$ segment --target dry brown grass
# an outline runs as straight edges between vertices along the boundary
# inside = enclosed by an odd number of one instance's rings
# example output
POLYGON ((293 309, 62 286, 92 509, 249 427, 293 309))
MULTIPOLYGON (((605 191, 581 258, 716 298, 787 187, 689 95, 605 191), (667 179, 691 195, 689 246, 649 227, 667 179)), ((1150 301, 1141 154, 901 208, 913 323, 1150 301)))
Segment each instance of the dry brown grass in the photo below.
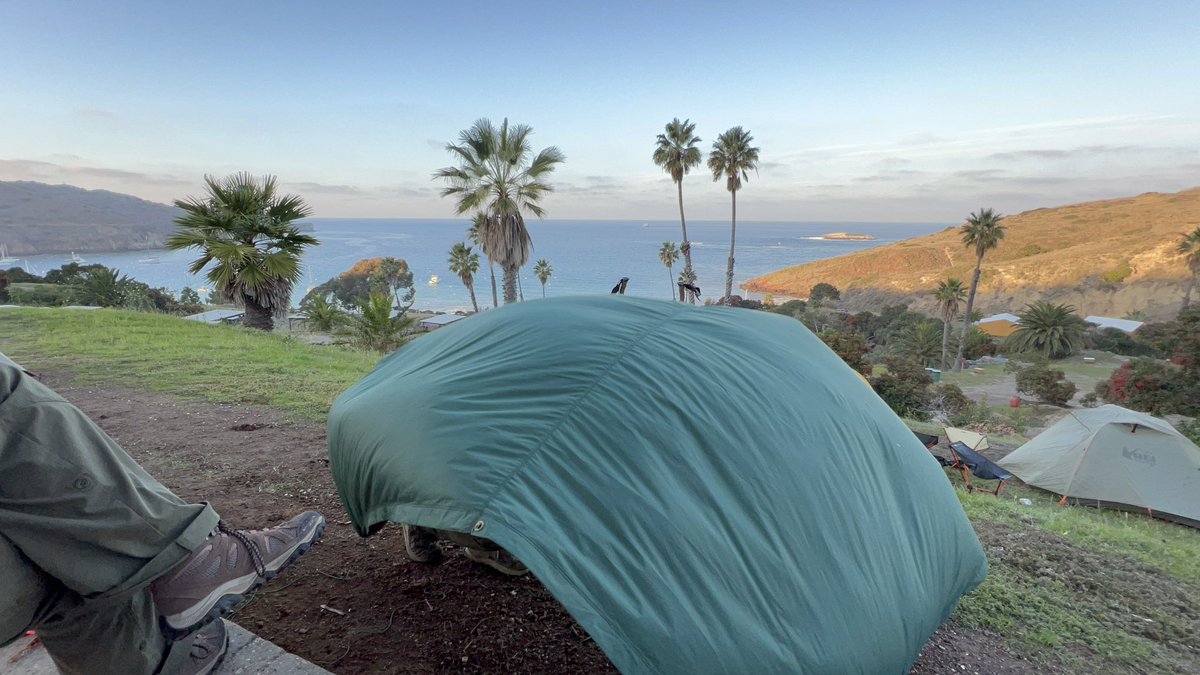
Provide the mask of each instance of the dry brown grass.
MULTIPOLYGON (((1156 289, 1174 287, 1187 277, 1187 269, 1175 249, 1182 233, 1200 227, 1200 187, 1173 194, 1149 193, 1134 197, 1031 210, 1005 219, 1008 234, 1000 247, 985 258, 979 291, 989 297, 1002 298, 1088 287, 1101 294, 1143 284, 1156 289), (1110 283, 1100 283, 1106 272, 1110 283)), ((792 267, 753 279, 744 286, 751 291, 803 297, 818 282, 831 283, 841 289, 879 290, 899 294, 920 294, 928 291, 941 279, 954 276, 968 282, 975 262, 972 252, 962 245, 958 228, 951 228, 938 233, 844 256, 792 267)))

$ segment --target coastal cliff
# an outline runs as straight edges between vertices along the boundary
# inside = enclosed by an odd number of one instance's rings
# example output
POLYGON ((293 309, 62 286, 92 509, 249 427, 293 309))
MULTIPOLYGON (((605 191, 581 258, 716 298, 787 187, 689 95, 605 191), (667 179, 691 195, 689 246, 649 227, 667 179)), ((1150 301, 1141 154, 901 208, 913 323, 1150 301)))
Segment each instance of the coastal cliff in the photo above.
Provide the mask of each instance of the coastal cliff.
MULTIPOLYGON (((1173 313, 1180 305, 1189 273, 1176 249, 1182 234, 1200 227, 1200 188, 1170 194, 1148 193, 1139 196, 1032 210, 1005 218, 1006 236, 1000 247, 985 256, 977 305, 983 312, 1019 310, 1025 303, 1038 299, 1070 303, 1086 313, 1119 316, 1138 310, 1152 317, 1173 313)), ((902 300, 926 308, 934 306, 929 294, 939 279, 954 277, 969 283, 976 258, 962 243, 958 226, 941 232, 843 256, 791 267, 750 280, 743 287, 749 291, 804 298, 813 285, 827 281, 842 290, 846 304, 852 308, 902 300)))

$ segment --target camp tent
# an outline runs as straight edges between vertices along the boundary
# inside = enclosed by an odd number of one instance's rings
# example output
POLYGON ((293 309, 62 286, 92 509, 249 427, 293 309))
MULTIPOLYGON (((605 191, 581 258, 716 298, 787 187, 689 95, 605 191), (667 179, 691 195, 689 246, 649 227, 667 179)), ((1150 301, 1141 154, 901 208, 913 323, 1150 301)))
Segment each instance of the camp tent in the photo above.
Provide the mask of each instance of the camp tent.
POLYGON ((1107 405, 1096 408, 1076 410, 998 462, 1027 483, 1074 499, 1149 510, 1160 515, 1171 516, 1200 526, 1200 449, 1165 421, 1114 405, 1107 405))
POLYGON ((491 539, 520 558, 624 673, 905 673, 929 636, 986 574, 986 559, 953 491, 935 460, 878 396, 797 320, 764 312, 607 295, 513 303, 426 334, 386 358, 335 402, 328 421, 330 467, 350 518, 361 535, 387 520, 470 533, 491 539))

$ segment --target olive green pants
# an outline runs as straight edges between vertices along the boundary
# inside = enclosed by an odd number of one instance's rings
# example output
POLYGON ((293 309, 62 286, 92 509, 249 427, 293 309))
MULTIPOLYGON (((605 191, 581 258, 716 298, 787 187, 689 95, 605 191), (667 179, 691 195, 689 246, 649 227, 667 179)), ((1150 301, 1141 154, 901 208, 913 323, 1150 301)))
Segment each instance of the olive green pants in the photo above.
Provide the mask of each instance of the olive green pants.
POLYGON ((175 649, 162 637, 148 585, 198 548, 217 525, 218 515, 207 505, 188 505, 152 478, 82 412, 18 368, 0 363, 0 644, 16 639, 26 627, 36 630, 62 673, 140 673, 174 672, 187 656, 188 646, 180 642, 175 649))

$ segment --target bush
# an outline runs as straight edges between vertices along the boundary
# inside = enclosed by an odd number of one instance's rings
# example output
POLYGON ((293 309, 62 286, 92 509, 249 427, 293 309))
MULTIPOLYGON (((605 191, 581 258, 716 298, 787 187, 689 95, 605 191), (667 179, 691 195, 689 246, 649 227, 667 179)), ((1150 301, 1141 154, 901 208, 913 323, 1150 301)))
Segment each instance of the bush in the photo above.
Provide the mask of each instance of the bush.
POLYGON ((802 300, 789 300, 779 305, 772 307, 769 311, 779 314, 790 316, 797 318, 803 314, 807 306, 806 302, 802 300))
POLYGON ((1090 392, 1082 397, 1080 401, 1080 406, 1087 408, 1095 408, 1099 406, 1100 402, 1096 392, 1090 392))
MULTIPOLYGON (((976 326, 971 326, 968 332, 967 341, 964 348, 964 359, 969 360, 976 360, 985 356, 995 356, 998 350, 998 346, 993 337, 980 329, 976 326)), ((948 359, 953 361, 953 353, 948 359)))
POLYGON ((1200 417, 1187 422, 1181 422, 1176 428, 1181 433, 1195 444, 1200 445, 1200 417))
POLYGON ((9 278, 6 272, 0 270, 0 302, 6 303, 10 301, 8 290, 9 283, 9 278))
POLYGON ((1186 376, 1187 371, 1183 367, 1148 358, 1136 358, 1118 368, 1107 380, 1096 384, 1095 394, 1107 402, 1156 415, 1176 413, 1190 415, 1200 412, 1200 389, 1195 382, 1186 376))
POLYGON ((1109 327, 1089 330, 1085 336, 1085 345, 1092 349, 1127 356, 1159 356, 1159 352, 1152 346, 1119 329, 1109 327))
POLYGON ((45 306, 60 306, 72 304, 76 295, 74 287, 42 283, 14 283, 9 285, 9 295, 12 303, 20 305, 45 306))
POLYGON ((1017 368, 1016 375, 1016 385, 1018 392, 1032 396, 1037 400, 1054 405, 1063 406, 1073 397, 1077 390, 1076 385, 1072 382, 1065 379, 1065 373, 1059 370, 1051 369, 1045 360, 1039 359, 1027 366, 1017 368))
POLYGON ((819 338, 845 362, 853 369, 859 372, 865 372, 869 369, 864 357, 868 350, 865 339, 861 335, 834 330, 827 330, 818 334, 819 338))
POLYGON ((1100 278, 1100 282, 1105 285, 1114 285, 1121 282, 1132 274, 1132 268, 1127 264, 1123 264, 1119 266, 1103 273, 1100 278))
POLYGON ((931 408, 940 413, 943 418, 948 420, 961 413, 973 404, 972 400, 964 394, 960 387, 951 383, 940 383, 934 385, 930 391, 931 408))
POLYGON ((815 285, 810 289, 809 298, 810 302, 820 302, 826 300, 836 301, 840 299, 840 291, 835 287, 828 283, 822 282, 815 285))
POLYGON ((885 363, 887 369, 886 373, 870 378, 870 383, 877 393, 897 415, 924 421, 931 419, 932 397, 930 390, 933 380, 923 367, 913 362, 896 359, 888 359, 885 363))

